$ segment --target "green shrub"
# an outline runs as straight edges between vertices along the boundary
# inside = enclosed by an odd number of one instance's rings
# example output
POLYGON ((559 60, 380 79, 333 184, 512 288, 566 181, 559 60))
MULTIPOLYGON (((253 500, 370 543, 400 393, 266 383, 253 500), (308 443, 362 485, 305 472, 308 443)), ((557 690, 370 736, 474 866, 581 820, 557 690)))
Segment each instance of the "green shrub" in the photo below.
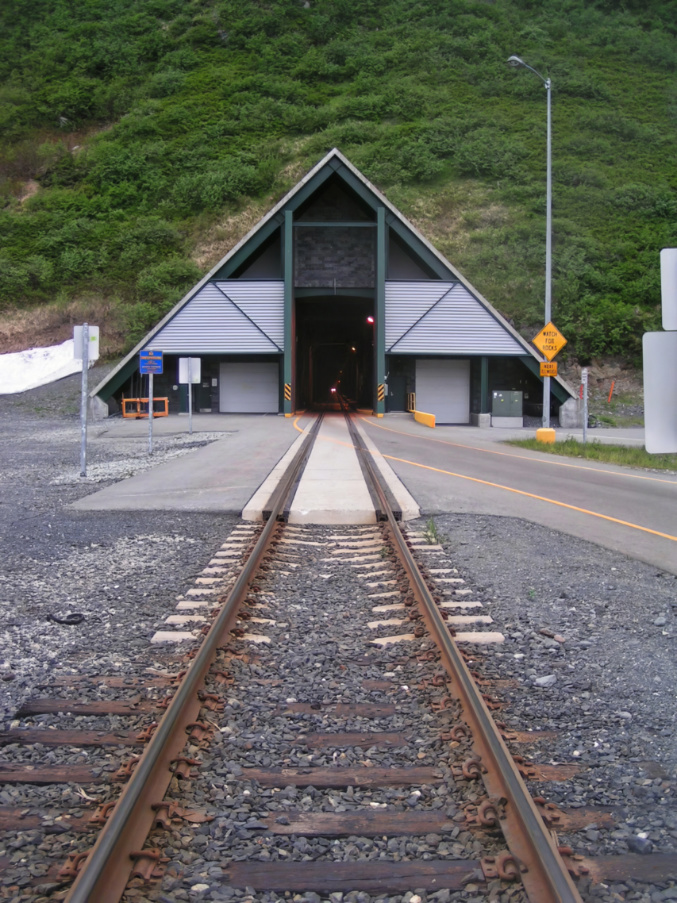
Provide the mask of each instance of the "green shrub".
POLYGON ((156 98, 160 98, 169 96, 177 92, 184 86, 186 78, 183 72, 178 69, 170 68, 157 73, 150 79, 148 88, 150 96, 156 98))
POLYGON ((145 268, 137 276, 136 283, 139 297, 146 302, 160 302, 173 303, 199 279, 200 273, 195 264, 180 257, 173 257, 145 268))
POLYGON ((23 297, 29 286, 29 275, 27 267, 21 265, 14 262, 5 256, 0 256, 0 309, 6 308, 23 297))

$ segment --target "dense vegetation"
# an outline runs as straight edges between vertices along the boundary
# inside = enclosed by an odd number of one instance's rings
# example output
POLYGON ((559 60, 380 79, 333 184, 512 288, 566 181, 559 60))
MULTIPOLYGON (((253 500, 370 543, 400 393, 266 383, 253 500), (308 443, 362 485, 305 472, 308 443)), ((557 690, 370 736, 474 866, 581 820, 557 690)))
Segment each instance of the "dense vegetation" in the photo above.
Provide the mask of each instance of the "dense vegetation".
POLYGON ((545 220, 545 90, 535 74, 506 67, 506 58, 515 52, 553 81, 554 319, 581 358, 611 353, 637 357, 642 333, 660 323, 659 249, 677 243, 677 96, 674 4, 668 0, 555 0, 547 5, 531 0, 33 0, 5 0, 0 9, 0 310, 82 298, 108 298, 125 321, 131 343, 201 275, 194 259, 224 218, 256 199, 269 203, 333 146, 339 147, 411 219, 494 304, 531 338, 542 317, 545 220))

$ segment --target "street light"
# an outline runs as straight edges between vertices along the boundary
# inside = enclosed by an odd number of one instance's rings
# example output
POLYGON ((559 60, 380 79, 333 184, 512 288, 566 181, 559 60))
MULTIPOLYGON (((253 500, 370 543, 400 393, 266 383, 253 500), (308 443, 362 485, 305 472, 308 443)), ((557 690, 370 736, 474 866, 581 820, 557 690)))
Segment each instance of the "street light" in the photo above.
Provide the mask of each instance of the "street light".
MULTIPOLYGON (((545 285, 545 326, 549 324, 551 320, 552 247, 552 181, 551 158, 551 82, 550 78, 544 78, 540 73, 517 56, 513 55, 507 59, 508 64, 515 68, 523 67, 529 70, 539 77, 545 86, 547 98, 547 152, 546 199, 546 262, 545 285)), ((550 428, 550 377, 543 377, 543 428, 550 428)))

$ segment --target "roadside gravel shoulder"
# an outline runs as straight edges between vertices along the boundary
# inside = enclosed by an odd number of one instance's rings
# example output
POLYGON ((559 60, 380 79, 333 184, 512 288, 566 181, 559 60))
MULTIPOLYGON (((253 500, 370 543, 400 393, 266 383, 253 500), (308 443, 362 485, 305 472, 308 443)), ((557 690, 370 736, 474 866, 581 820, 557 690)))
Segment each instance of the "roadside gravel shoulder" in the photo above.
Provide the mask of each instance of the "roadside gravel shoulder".
POLYGON ((514 682, 514 688, 497 692, 507 706, 499 715, 512 730, 551 731, 549 738, 536 741, 526 755, 541 762, 578 763, 581 771, 569 781, 534 785, 533 792, 563 807, 598 806, 613 808, 617 822, 612 830, 593 825, 571 845, 588 855, 677 851, 677 710, 675 705, 677 681, 677 577, 576 538, 517 519, 467 515, 436 516, 435 523, 452 563, 458 568, 507 639, 503 645, 481 656, 483 676, 514 682))

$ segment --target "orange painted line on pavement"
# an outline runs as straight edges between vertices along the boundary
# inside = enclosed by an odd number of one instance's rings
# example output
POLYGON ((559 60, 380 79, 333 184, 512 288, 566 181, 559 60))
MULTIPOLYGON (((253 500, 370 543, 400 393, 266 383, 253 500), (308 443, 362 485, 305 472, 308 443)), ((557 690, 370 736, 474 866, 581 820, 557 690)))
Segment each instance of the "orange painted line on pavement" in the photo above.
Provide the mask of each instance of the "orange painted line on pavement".
POLYGON ((294 421, 293 424, 294 428, 301 433, 305 433, 305 429, 301 428, 297 425, 299 421, 303 418, 301 417, 308 416, 304 413, 298 415, 294 421))
POLYGON ((525 491, 489 481, 456 473, 393 456, 383 454, 384 458, 450 476, 510 492, 524 496, 588 515, 677 542, 677 536, 664 533, 610 516, 525 491))
POLYGON ((663 483, 667 483, 671 485, 677 485, 677 481, 647 476, 639 474, 604 470, 583 465, 547 459, 540 459, 524 455, 466 445, 427 435, 420 436, 410 433, 383 426, 374 422, 369 418, 362 417, 365 423, 376 428, 411 438, 419 439, 424 441, 440 443, 446 445, 494 455, 503 456, 556 466, 590 471, 596 473, 604 473, 612 475, 663 483))

